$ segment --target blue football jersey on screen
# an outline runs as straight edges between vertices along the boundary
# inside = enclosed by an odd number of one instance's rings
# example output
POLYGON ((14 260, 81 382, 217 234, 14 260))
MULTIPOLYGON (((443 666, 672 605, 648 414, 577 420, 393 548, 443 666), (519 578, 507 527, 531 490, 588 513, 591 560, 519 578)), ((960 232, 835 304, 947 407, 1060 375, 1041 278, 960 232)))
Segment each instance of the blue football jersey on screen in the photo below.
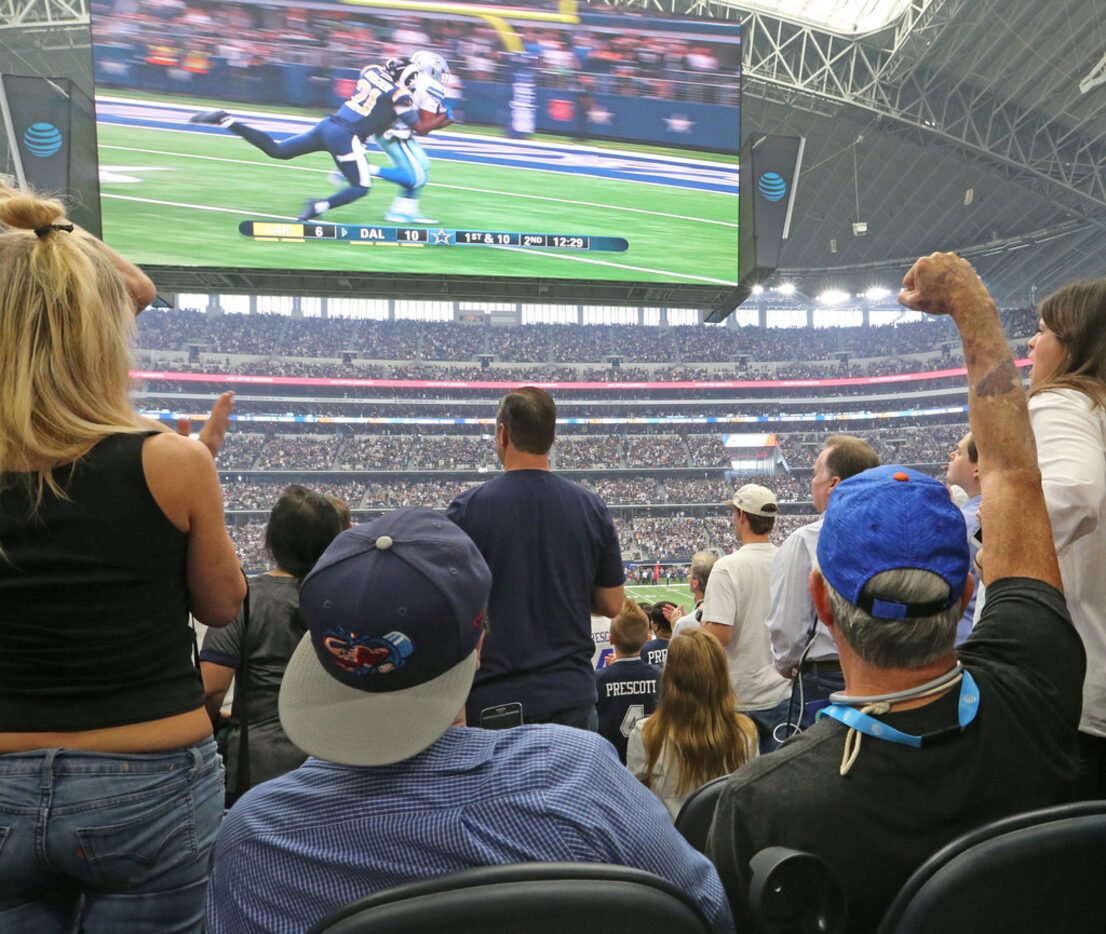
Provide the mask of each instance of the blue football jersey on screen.
POLYGON ((398 119, 412 124, 417 121, 418 112, 410 92, 396 84, 381 65, 371 65, 361 70, 354 93, 338 110, 336 116, 356 134, 363 137, 383 132, 398 119))

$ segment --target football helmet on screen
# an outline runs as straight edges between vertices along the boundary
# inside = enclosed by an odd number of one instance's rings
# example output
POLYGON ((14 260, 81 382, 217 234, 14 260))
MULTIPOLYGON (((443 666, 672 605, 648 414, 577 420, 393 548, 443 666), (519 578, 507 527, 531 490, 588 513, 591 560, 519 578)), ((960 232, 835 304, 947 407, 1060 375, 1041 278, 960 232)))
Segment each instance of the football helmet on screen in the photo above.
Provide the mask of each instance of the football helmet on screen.
POLYGON ((427 50, 418 50, 410 58, 411 64, 416 66, 421 73, 439 82, 443 82, 448 78, 450 71, 449 66, 445 59, 437 53, 427 50))
POLYGON ((390 77, 396 84, 409 90, 413 88, 414 79, 420 72, 419 67, 410 59, 406 57, 394 57, 387 60, 384 67, 390 77))

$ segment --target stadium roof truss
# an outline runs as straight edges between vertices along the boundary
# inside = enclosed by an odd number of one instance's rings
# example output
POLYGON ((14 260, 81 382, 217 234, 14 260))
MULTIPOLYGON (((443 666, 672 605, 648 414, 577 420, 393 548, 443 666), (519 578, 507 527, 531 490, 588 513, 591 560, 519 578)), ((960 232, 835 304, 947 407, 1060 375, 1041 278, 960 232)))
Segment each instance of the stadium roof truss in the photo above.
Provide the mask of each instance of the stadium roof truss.
POLYGON ((0 29, 23 28, 41 28, 80 25, 86 25, 90 22, 87 0, 0 0, 0 29))
MULTIPOLYGON (((862 34, 832 32, 827 25, 771 12, 767 2, 738 3, 719 0, 611 0, 613 5, 670 13, 687 13, 742 21, 745 50, 743 85, 758 95, 796 105, 806 99, 815 111, 820 101, 852 106, 897 123, 902 131, 954 145, 969 160, 983 162, 1009 179, 1038 191, 1099 227, 1106 229, 1106 155, 1098 136, 1062 107, 1031 106, 1024 102, 1026 87, 1019 83, 1005 96, 992 84, 978 85, 965 71, 956 74, 941 66, 967 51, 949 26, 963 10, 976 22, 997 21, 1010 9, 1006 0, 913 0, 902 4, 899 18, 887 27, 862 34)), ((979 42, 978 31, 972 30, 971 43, 979 42)), ((802 7, 782 0, 779 7, 802 7)), ((1106 69, 1102 62, 1090 78, 1106 69)))

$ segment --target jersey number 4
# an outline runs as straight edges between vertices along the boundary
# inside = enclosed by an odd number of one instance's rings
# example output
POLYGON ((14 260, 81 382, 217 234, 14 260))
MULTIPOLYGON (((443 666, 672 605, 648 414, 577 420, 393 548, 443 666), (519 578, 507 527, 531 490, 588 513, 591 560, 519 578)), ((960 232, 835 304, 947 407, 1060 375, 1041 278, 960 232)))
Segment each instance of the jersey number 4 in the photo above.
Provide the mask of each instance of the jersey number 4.
POLYGON ((640 704, 636 704, 628 707, 621 723, 620 728, 620 732, 624 737, 629 738, 637 722, 645 717, 644 706, 640 704))
POLYGON ((362 116, 368 116, 375 106, 381 91, 370 82, 363 77, 358 80, 354 94, 347 103, 350 109, 362 116))

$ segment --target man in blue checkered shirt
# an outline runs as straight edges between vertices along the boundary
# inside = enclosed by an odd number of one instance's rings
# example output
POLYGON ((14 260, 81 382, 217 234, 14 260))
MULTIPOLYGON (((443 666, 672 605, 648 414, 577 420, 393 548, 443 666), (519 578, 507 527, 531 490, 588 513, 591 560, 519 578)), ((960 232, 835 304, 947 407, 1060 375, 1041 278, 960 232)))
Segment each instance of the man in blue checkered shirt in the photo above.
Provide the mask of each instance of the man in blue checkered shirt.
POLYGON ((369 893, 406 882, 480 866, 537 861, 599 862, 640 868, 666 878, 696 901, 713 931, 733 932, 732 917, 715 868, 674 830, 663 805, 628 773, 606 741, 594 733, 551 724, 492 731, 465 727, 464 705, 478 662, 492 575, 472 540, 438 512, 409 507, 340 534, 301 586, 301 613, 309 629, 288 666, 280 693, 280 719, 290 739, 312 757, 299 769, 253 789, 229 812, 218 837, 207 903, 207 929, 212 934, 302 931, 337 909, 369 893))

